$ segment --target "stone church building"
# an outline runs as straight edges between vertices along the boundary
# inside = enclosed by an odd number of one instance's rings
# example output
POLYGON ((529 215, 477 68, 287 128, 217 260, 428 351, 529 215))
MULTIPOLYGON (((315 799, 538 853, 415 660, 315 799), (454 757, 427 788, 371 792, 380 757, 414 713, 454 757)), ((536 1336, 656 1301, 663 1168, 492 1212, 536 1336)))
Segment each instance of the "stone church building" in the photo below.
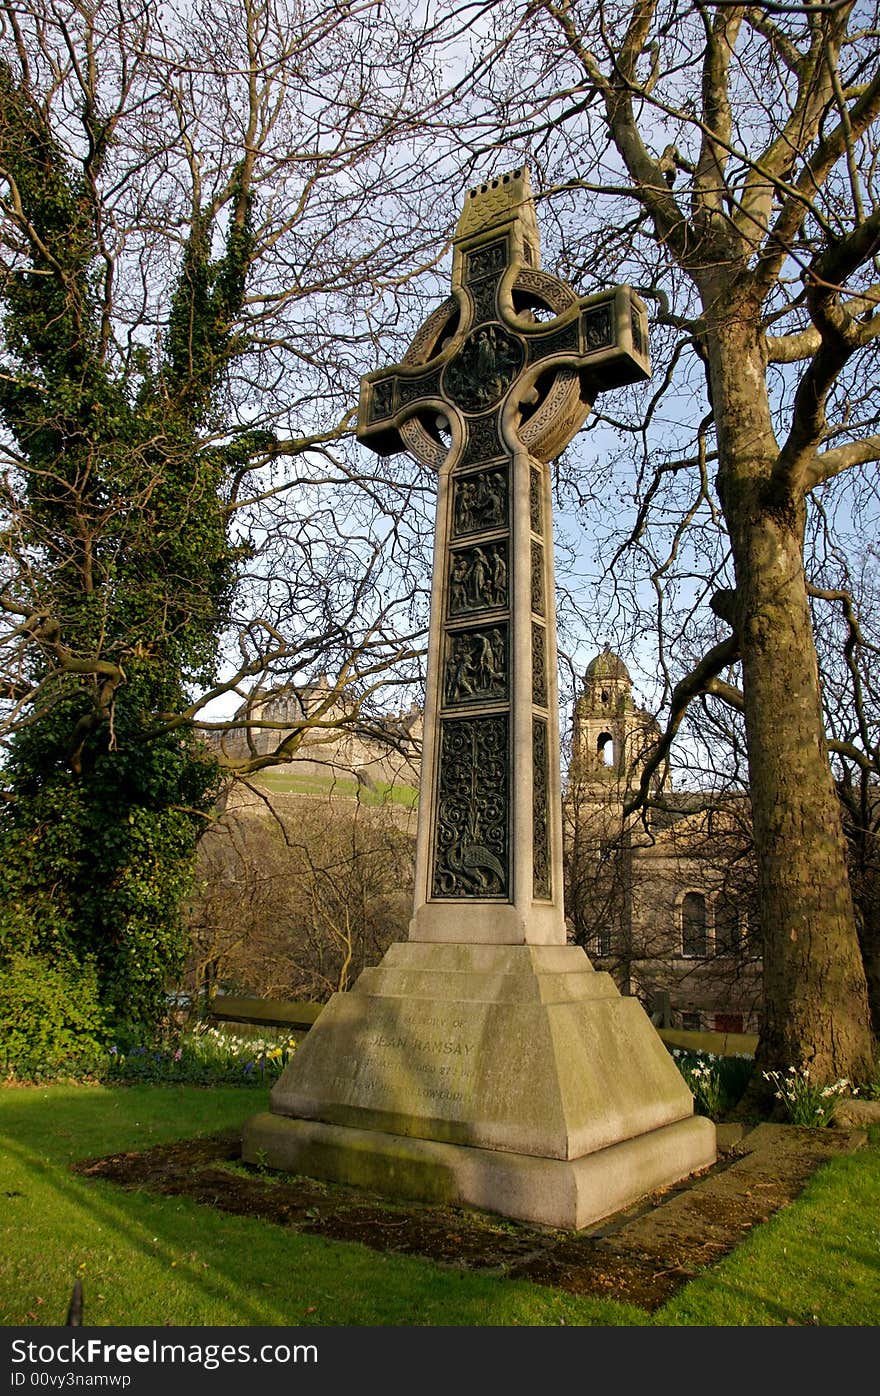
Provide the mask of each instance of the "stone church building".
POLYGON ((631 676, 621 658, 607 648, 588 665, 584 686, 573 713, 569 775, 564 798, 568 916, 572 931, 598 969, 609 970, 623 992, 637 994, 657 1022, 681 1029, 757 1033, 760 980, 747 802, 742 797, 721 800, 705 791, 674 791, 668 771, 661 771, 652 782, 648 810, 626 819, 623 805, 636 788, 646 754, 660 735, 657 723, 633 700, 631 676))

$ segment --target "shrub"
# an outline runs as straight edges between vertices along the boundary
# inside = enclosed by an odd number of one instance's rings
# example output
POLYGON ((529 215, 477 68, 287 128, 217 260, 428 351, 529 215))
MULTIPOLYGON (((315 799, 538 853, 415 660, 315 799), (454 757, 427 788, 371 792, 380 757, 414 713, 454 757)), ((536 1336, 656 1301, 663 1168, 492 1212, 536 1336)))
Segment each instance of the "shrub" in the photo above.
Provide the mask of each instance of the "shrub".
POLYGON ((97 973, 92 963, 79 964, 71 957, 50 960, 44 956, 20 952, 12 955, 0 968, 0 1060, 6 1074, 22 1079, 42 1079, 63 1073, 77 1075, 92 1071, 105 1050, 106 1021, 100 1003, 97 973))
POLYGON ((742 1056, 724 1057, 698 1051, 690 1052, 675 1047, 671 1053, 695 1100, 696 1113, 715 1119, 737 1104, 744 1092, 753 1069, 752 1058, 742 1056))

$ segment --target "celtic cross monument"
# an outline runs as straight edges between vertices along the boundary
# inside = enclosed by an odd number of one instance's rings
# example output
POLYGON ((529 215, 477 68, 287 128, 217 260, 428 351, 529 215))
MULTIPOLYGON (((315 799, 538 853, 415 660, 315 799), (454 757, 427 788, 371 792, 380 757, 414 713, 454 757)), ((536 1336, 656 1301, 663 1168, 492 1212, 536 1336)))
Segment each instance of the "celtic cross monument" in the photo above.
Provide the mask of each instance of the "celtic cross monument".
POLYGON ((546 463, 568 444, 582 425, 599 391, 649 377, 646 312, 626 286, 581 301, 566 284, 540 270, 538 230, 525 171, 517 170, 468 193, 454 245, 451 297, 426 320, 401 364, 372 374, 362 384, 358 437, 379 452, 406 450, 438 471, 438 495, 415 914, 411 937, 420 940, 564 944, 556 639, 549 472, 546 463))
POLYGON ((559 731, 549 462, 581 428, 598 393, 649 377, 646 308, 627 286, 585 298, 540 269, 539 234, 526 171, 516 170, 468 192, 454 242, 451 296, 427 318, 401 363, 363 379, 357 436, 382 455, 405 450, 437 471, 438 487, 414 909, 407 942, 392 945, 379 965, 363 972, 351 992, 333 996, 273 1090, 270 1111, 247 1122, 243 1157, 400 1196, 461 1202, 552 1226, 581 1228, 715 1160, 714 1125, 693 1113, 693 1098, 637 999, 621 997, 609 975, 595 972, 581 948, 567 945, 563 902, 559 731))

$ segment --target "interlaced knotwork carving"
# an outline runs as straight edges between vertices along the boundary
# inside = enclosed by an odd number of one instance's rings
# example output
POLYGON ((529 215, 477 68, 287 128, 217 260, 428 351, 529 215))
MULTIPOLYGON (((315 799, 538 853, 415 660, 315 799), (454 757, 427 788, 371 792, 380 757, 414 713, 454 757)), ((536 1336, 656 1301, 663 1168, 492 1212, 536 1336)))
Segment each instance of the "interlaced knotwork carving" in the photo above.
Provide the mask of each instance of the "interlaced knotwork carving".
POLYGON ((416 417, 407 420, 400 429, 400 434, 407 449, 421 462, 438 470, 443 464, 448 453, 448 448, 430 435, 416 417))
POLYGON ((504 453, 498 430, 497 416, 494 412, 491 416, 467 419, 467 440, 459 465, 465 466, 479 462, 483 462, 502 457, 504 453))
POLYGON ((488 278, 477 281, 467 287, 473 303, 473 322, 477 324, 496 319, 498 313, 496 299, 497 284, 494 278, 488 278))
POLYGON ((514 282, 514 290, 526 293, 534 298, 537 302, 545 305, 557 315, 578 302, 575 293, 556 278, 542 271, 530 268, 521 268, 514 282))
POLYGON ((529 493, 530 525, 532 532, 539 535, 543 535, 542 481, 538 471, 533 468, 530 471, 530 489, 529 493))
POLYGON ((505 897, 509 886, 508 853, 508 809, 509 801, 508 724, 506 715, 466 719, 441 719, 437 806, 432 893, 435 898, 482 898, 505 897))
POLYGON ((533 724, 533 895, 538 899, 550 899, 552 894, 550 856, 548 810, 549 783, 548 768, 547 726, 545 720, 534 718, 533 724))
POLYGON ((589 411, 589 405, 581 402, 581 389, 579 376, 576 370, 568 368, 559 368, 556 373, 549 389, 534 413, 520 426, 519 435, 532 456, 539 460, 548 460, 561 449, 566 439, 560 426, 561 421, 567 422, 575 415, 579 414, 582 421, 589 411))
POLYGON ((439 395, 439 386, 437 382, 436 374, 425 374, 425 376, 417 378, 399 378, 397 385, 397 407, 404 407, 414 403, 421 403, 431 393, 439 395))
POLYGON ((532 627, 532 698, 535 705, 547 707, 546 647, 546 636, 544 627, 533 622, 532 627))
POLYGON ((539 360, 547 358, 554 354, 565 353, 578 354, 580 345, 579 322, 575 319, 554 334, 548 334, 535 341, 530 342, 530 358, 539 360))
POLYGON ((531 605, 533 613, 543 616, 545 611, 544 563, 543 548, 541 544, 532 539, 531 546, 531 605))
POLYGON ((445 332, 450 334, 459 310, 456 297, 449 297, 433 312, 428 316, 414 336, 401 362, 408 364, 420 364, 426 362, 441 347, 445 332))

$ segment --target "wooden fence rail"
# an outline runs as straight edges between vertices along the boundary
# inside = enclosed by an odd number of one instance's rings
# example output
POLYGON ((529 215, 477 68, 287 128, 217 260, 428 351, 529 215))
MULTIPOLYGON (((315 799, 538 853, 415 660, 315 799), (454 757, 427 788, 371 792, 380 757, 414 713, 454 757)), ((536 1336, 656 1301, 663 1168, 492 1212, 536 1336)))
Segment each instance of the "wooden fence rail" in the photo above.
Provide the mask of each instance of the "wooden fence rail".
POLYGON ((216 995, 212 1001, 208 1017, 212 1023, 225 1022, 306 1031, 311 1027, 321 1011, 322 1005, 317 1003, 274 1000, 223 995, 216 995))
MULTIPOLYGON (((273 1000, 225 995, 216 995, 212 1002, 208 1020, 214 1023, 226 1022, 289 1029, 301 1032, 307 1031, 317 1019, 323 1005, 317 1003, 273 1000)), ((753 1056, 757 1043, 757 1036, 749 1034, 688 1031, 658 1026, 657 1031, 667 1047, 722 1056, 753 1056)))

